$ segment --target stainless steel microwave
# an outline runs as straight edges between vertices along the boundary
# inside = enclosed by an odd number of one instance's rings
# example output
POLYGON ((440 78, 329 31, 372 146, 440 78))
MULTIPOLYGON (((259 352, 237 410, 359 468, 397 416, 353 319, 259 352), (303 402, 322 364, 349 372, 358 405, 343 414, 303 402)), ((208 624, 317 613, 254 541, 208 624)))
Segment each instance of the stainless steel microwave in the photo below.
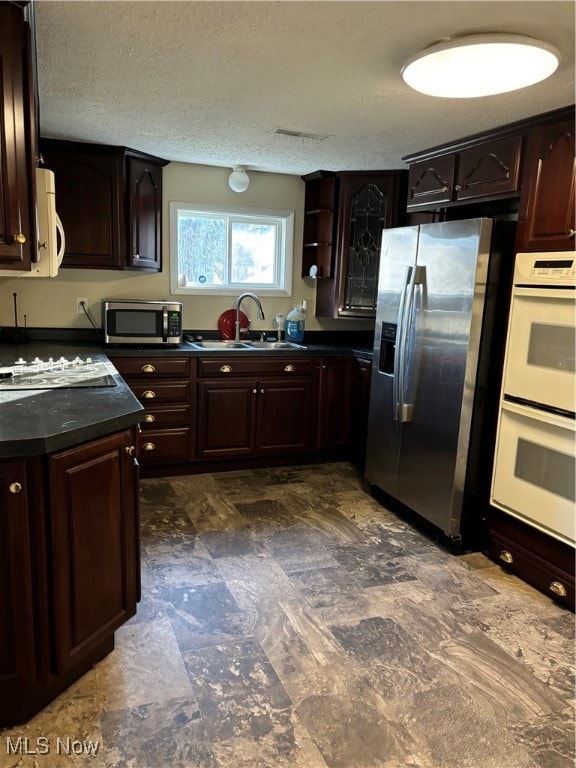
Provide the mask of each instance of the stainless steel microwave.
POLYGON ((157 345, 162 344, 175 345, 182 342, 182 304, 178 302, 150 300, 102 300, 102 325, 105 344, 142 344, 157 345))

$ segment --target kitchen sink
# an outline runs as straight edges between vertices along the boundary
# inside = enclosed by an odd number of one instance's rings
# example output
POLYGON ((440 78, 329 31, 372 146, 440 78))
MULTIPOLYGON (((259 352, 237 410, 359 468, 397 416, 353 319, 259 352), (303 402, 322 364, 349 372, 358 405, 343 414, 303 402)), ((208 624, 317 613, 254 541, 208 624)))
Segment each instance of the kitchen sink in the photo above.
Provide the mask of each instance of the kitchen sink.
POLYGON ((204 341, 191 341, 185 342, 191 347, 198 350, 215 351, 230 351, 237 352, 251 350, 299 349, 302 350, 307 347, 296 343, 284 341, 228 341, 206 340, 204 341))

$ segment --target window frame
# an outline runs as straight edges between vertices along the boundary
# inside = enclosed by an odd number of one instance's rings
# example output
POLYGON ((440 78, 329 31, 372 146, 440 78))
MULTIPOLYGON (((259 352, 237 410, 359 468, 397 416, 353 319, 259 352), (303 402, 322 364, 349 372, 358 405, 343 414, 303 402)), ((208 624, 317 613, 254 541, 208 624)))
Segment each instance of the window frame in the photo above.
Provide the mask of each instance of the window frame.
MULTIPOLYGON (((241 292, 249 290, 257 292, 259 296, 278 296, 291 297, 293 288, 294 234, 294 224, 295 212, 291 210, 219 205, 177 201, 170 201, 169 207, 170 225, 169 243, 170 265, 170 293, 176 295, 215 296, 236 296, 241 292), (258 283, 245 282, 219 286, 210 286, 203 288, 196 286, 183 286, 179 284, 178 243, 178 216, 181 210, 192 213, 218 215, 227 219, 227 228, 234 217, 249 217, 264 223, 266 219, 280 220, 280 232, 274 271, 276 278, 284 285, 268 286, 258 283)), ((228 272, 230 272, 230 256, 228 252, 228 272)))

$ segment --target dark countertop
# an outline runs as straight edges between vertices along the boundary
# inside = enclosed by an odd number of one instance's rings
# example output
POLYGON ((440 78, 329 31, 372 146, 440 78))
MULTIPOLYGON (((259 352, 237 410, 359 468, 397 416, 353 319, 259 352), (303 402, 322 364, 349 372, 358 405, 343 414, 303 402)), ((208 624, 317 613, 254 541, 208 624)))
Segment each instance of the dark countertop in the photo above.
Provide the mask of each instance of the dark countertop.
MULTIPOLYGON (((144 409, 118 373, 113 377, 117 386, 98 388, 70 388, 38 390, 0 391, 0 458, 19 457, 45 454, 70 447, 135 425, 143 419, 144 409)), ((27 359, 77 355, 90 356, 95 360, 107 359, 101 348, 80 344, 33 342, 19 345, 5 344, 0 345, 0 365, 10 365, 20 357, 27 359)))
MULTIPOLYGON (((115 387, 71 388, 40 390, 0 391, 0 457, 20 457, 51 453, 134 425, 143 419, 144 410, 120 375, 115 374, 115 387)), ((320 356, 354 355, 366 359, 372 359, 372 349, 361 345, 337 344, 305 344, 306 349, 249 350, 240 352, 199 350, 186 343, 173 347, 129 346, 103 346, 96 343, 77 341, 32 341, 23 344, 0 343, 0 365, 11 365, 20 357, 30 360, 35 358, 89 356, 96 360, 117 357, 140 357, 148 354, 158 356, 192 356, 196 357, 245 355, 256 356, 303 356, 307 355, 320 356)))

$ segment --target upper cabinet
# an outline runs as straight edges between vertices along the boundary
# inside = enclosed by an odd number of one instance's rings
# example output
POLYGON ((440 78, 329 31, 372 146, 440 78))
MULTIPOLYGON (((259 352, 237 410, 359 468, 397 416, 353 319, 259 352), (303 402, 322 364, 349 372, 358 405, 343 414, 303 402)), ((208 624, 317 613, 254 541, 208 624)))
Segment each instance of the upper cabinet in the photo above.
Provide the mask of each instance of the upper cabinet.
POLYGON ((574 120, 566 120, 557 124, 535 130, 527 135, 524 154, 523 191, 519 216, 517 242, 517 251, 557 251, 574 249, 576 232, 575 213, 575 188, 576 168, 574 120))
POLYGON ((381 233, 383 229, 401 224, 400 205, 405 193, 405 171, 386 171, 342 172, 335 173, 319 172, 303 177, 306 183, 303 259, 303 277, 314 276, 318 278, 316 286, 316 315, 322 317, 370 318, 375 316, 381 233))
POLYGON ((426 209, 431 205, 445 205, 450 203, 513 195, 519 190, 519 168, 521 144, 521 135, 506 139, 484 142, 459 152, 444 154, 411 164, 409 173, 407 209, 412 210, 426 209))
POLYGON ((483 208, 474 207, 474 215, 493 215, 497 213, 518 219, 516 251, 557 251, 574 249, 575 225, 575 181, 576 177, 574 107, 566 107, 460 140, 449 145, 434 148, 403 158, 409 166, 407 211, 419 215, 429 215, 437 219, 458 217, 467 210, 465 204, 479 202, 483 208))
POLYGON ((32 8, 0 1, 0 263, 3 269, 29 270, 37 252, 37 240, 35 214, 35 186, 34 173, 37 151, 35 80, 33 64, 35 58, 31 19, 32 8))
POLYGON ((158 271, 161 267, 162 168, 168 161, 125 148, 46 139, 41 139, 40 147, 46 167, 55 172, 57 208, 66 234, 66 247, 62 267, 109 269, 136 269, 158 271))

